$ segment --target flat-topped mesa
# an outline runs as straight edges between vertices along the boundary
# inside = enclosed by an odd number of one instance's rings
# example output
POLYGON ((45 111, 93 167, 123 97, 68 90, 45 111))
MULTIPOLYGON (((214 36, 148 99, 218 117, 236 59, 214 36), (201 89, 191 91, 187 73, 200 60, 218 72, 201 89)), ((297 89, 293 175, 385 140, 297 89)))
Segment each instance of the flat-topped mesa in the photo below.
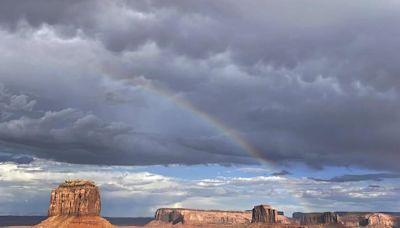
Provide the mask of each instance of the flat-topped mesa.
POLYGON ((48 211, 48 216, 70 215, 77 216, 82 216, 86 215, 97 216, 100 214, 101 206, 100 195, 98 187, 96 186, 94 182, 86 180, 66 180, 64 183, 60 184, 58 188, 52 190, 51 194, 50 205, 48 211))
POLYGON ((96 187, 95 182, 87 180, 76 179, 78 180, 65 180, 64 183, 60 184, 59 187, 72 187, 85 186, 89 186, 96 187))
POLYGON ((336 213, 332 212, 314 213, 303 213, 295 212, 297 213, 293 213, 293 218, 298 219, 300 220, 300 224, 303 225, 307 225, 326 224, 338 224, 339 222, 339 217, 336 213))
POLYGON ((257 205, 259 206, 255 206, 252 211, 252 218, 251 222, 254 223, 271 223, 269 224, 277 223, 278 217, 278 211, 270 206, 271 205, 257 205))
POLYGON ((238 224, 249 224, 251 220, 251 211, 233 211, 211 210, 198 210, 194 209, 174 208, 161 208, 156 210, 155 217, 155 221, 174 224, 180 223, 183 224, 194 224, 211 225, 229 224, 233 225, 238 224))

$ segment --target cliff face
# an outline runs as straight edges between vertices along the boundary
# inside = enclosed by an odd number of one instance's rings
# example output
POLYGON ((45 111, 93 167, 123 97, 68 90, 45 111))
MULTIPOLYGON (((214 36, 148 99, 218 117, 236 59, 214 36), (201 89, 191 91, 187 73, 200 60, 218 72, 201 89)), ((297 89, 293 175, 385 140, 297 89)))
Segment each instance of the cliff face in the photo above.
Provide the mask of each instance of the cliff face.
POLYGON ((48 216, 69 215, 73 215, 77 216, 88 215, 96 216, 100 214, 100 210, 101 206, 99 190, 97 186, 93 182, 80 180, 74 181, 66 181, 57 188, 52 191, 51 194, 50 205, 48 211, 48 216))
POLYGON ((338 224, 338 216, 336 213, 330 212, 326 212, 322 213, 294 213, 292 217, 299 220, 301 225, 306 225, 325 224, 338 224))
POLYGON ((397 219, 392 216, 386 214, 380 213, 374 213, 366 216, 366 220, 368 221, 368 225, 374 227, 398 227, 399 224, 397 224, 396 220, 397 219))
MULTIPOLYGON (((400 227, 400 217, 395 215, 388 214, 382 213, 360 212, 339 212, 333 213, 329 212, 325 213, 302 213, 298 212, 293 214, 293 218, 303 225, 311 226, 312 227, 316 225, 326 225, 329 227, 346 227, 351 228, 362 227, 387 228, 400 227)), ((294 222, 290 223, 294 225, 294 222)))
POLYGON ((199 210, 187 209, 177 208, 179 209, 171 208, 161 208, 156 211, 155 216, 155 220, 161 222, 173 224, 179 224, 177 223, 186 224, 200 224, 204 225, 211 224, 249 224, 251 220, 252 215, 250 211, 230 211, 208 210, 199 210))
POLYGON ((341 213, 340 216, 340 223, 344 225, 346 227, 353 227, 366 226, 368 223, 368 221, 366 221, 365 216, 366 213, 353 213, 349 212, 351 213, 341 213))
POLYGON ((278 214, 277 210, 268 205, 257 205, 259 206, 255 206, 252 211, 252 218, 251 222, 254 223, 276 223, 278 218, 278 214))

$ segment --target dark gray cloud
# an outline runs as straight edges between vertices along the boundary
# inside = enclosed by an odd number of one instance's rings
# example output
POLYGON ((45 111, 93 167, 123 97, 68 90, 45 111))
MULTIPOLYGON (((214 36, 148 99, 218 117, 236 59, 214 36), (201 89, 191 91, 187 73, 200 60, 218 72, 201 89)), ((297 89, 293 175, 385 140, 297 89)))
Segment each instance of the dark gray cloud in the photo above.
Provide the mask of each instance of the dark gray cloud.
POLYGON ((380 188, 382 186, 378 185, 370 185, 367 187, 374 188, 380 188))
POLYGON ((384 1, 318 2, 306 0, 296 3, 289 1, 254 1, 246 5, 241 1, 98 1, 58 1, 3 1, 0 8, 1 42, 0 67, 0 80, 9 91, 0 101, 2 145, 17 148, 26 153, 26 146, 37 156, 71 162, 119 164, 218 163, 245 163, 254 162, 240 146, 195 111, 190 111, 187 105, 175 104, 174 99, 181 99, 232 129, 252 146, 258 149, 264 158, 280 164, 300 161, 318 169, 327 166, 353 166, 384 170, 398 170, 398 150, 400 146, 399 65, 396 61, 400 58, 398 35, 394 22, 399 20, 400 7, 396 1, 384 1))
POLYGON ((283 170, 279 172, 275 172, 270 175, 274 176, 281 176, 290 175, 291 173, 290 172, 286 170, 283 170))
POLYGON ((34 161, 34 160, 31 156, 23 155, 16 155, 5 153, 0 153, 0 162, 12 162, 18 164, 28 164, 34 161))
MULTIPOLYGON (((226 163, 237 161, 244 155, 224 152, 223 148, 215 149, 211 149, 211 140, 205 140, 204 143, 210 145, 210 151, 208 147, 203 149, 186 144, 176 143, 183 140, 133 131, 131 127, 119 122, 106 122, 92 114, 73 109, 64 109, 59 111, 47 111, 40 118, 23 117, 6 121, 0 122, 0 142, 7 148, 18 148, 20 152, 31 153, 38 157, 51 158, 61 161, 83 164, 101 164, 140 165, 163 164, 180 163, 195 164, 202 163, 201 158, 204 154, 208 154, 209 158, 206 162, 223 162, 223 158, 233 157, 231 161, 227 160, 226 163), (186 147, 179 146, 184 144, 186 147)), ((243 162, 247 161, 245 157, 241 161, 243 162)))
MULTIPOLYGON (((310 178, 317 181, 332 182, 348 182, 367 181, 382 181, 383 179, 396 178, 400 178, 400 174, 392 173, 376 173, 372 174, 351 175, 350 174, 346 175, 338 176, 328 179, 310 178)), ((369 187, 378 187, 380 186, 373 185, 369 187)))

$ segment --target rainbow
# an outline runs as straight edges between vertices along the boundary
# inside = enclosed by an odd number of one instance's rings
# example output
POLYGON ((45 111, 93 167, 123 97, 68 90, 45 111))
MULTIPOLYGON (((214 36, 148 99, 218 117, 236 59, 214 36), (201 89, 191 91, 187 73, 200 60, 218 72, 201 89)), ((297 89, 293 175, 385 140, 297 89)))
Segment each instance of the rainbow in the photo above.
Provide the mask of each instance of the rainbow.
MULTIPOLYGON (((202 111, 186 100, 180 97, 175 95, 171 92, 165 89, 160 88, 150 84, 142 84, 134 86, 138 86, 142 89, 166 100, 189 112, 212 126, 221 133, 227 138, 244 150, 247 154, 254 158, 256 158, 259 163, 265 166, 270 169, 274 169, 276 166, 273 162, 269 160, 264 156, 262 151, 256 147, 252 145, 238 133, 234 130, 227 126, 221 121, 214 117, 202 111)), ((294 190, 295 188, 292 183, 288 182, 289 183, 281 183, 288 192, 290 192, 293 199, 297 201, 299 205, 311 211, 308 208, 308 203, 301 198, 297 197, 294 190)), ((107 73, 110 70, 103 68, 107 73)))
POLYGON ((142 84, 142 88, 166 99, 176 105, 188 111, 195 116, 200 118, 215 128, 220 132, 227 138, 236 144, 252 157, 256 158, 259 162, 270 167, 274 165, 272 162, 265 158, 261 150, 252 145, 248 142, 239 134, 234 130, 225 125, 225 124, 214 117, 202 111, 196 107, 186 100, 178 96, 174 95, 170 92, 150 85, 144 86, 142 84))
MULTIPOLYGON (((258 162, 263 165, 270 169, 274 169, 276 166, 273 162, 267 159, 263 154, 261 150, 252 145, 248 142, 239 134, 234 130, 225 125, 225 124, 214 117, 202 111, 186 100, 178 96, 174 95, 170 92, 164 89, 158 88, 151 85, 141 85, 141 88, 165 99, 180 107, 203 120, 207 123, 214 127, 219 131, 226 137, 231 140, 241 148, 248 154, 252 157, 256 158, 258 162)), ((297 197, 295 193, 295 188, 294 184, 289 182, 279 182, 291 195, 293 201, 294 200, 307 211, 313 211, 308 207, 308 203, 300 197, 297 197)))

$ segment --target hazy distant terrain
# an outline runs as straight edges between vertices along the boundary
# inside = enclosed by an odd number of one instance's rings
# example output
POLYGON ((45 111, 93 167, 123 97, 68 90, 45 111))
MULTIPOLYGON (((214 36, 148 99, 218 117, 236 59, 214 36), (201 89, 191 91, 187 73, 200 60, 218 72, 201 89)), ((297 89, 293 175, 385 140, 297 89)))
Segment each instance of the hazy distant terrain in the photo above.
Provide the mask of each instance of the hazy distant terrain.
POLYGON ((0 226, 17 226, 15 225, 23 226, 27 226, 37 224, 41 222, 43 220, 47 218, 47 216, 0 216, 0 226))

